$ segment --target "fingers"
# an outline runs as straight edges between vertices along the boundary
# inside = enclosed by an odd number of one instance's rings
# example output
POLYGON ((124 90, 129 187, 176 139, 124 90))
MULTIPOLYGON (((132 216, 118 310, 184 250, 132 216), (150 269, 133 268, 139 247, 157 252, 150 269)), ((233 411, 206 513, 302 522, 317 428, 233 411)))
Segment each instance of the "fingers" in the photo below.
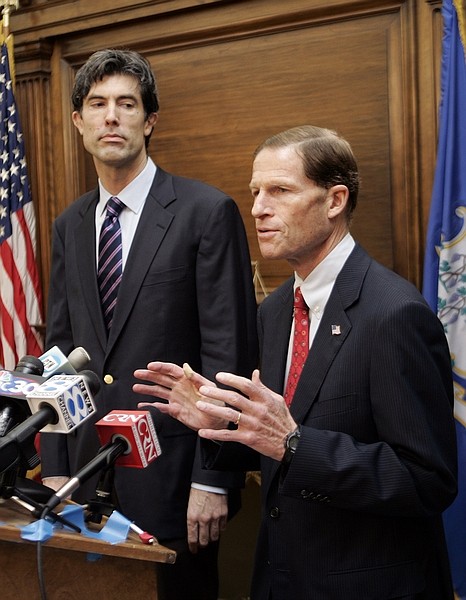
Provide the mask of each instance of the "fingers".
POLYGON ((206 547, 211 542, 219 541, 221 532, 225 530, 227 523, 227 519, 226 516, 206 523, 199 521, 188 523, 188 544, 189 550, 193 553, 197 553, 198 549, 206 547))
POLYGON ((187 535, 188 541, 188 545, 190 552, 194 554, 198 551, 199 544, 198 521, 192 522, 188 522, 187 529, 188 537, 187 535))
POLYGON ((184 375, 183 368, 176 364, 158 361, 154 361, 147 364, 147 369, 152 372, 178 379, 184 375))
POLYGON ((188 363, 184 363, 183 366, 183 371, 186 377, 189 379, 193 378, 195 374, 195 372, 190 366, 188 363))
POLYGON ((228 499, 226 494, 221 494, 192 488, 188 504, 187 521, 188 542, 191 552, 195 552, 200 548, 207 546, 212 541, 216 541, 220 538, 220 533, 226 526, 228 511, 228 499))
POLYGON ((187 528, 188 534, 188 544, 189 548, 192 553, 197 553, 198 549, 207 546, 210 541, 218 540, 219 534, 218 523, 216 527, 212 525, 212 534, 218 537, 211 537, 211 523, 200 520, 188 520, 188 524, 187 528))
POLYGON ((209 385, 215 387, 215 383, 210 381, 200 374, 194 371, 188 363, 183 363, 183 372, 185 376, 194 386, 198 388, 202 385, 209 385))
POLYGON ((160 402, 156 401, 152 403, 148 402, 141 402, 137 404, 138 409, 143 409, 147 407, 157 408, 161 413, 168 414, 171 416, 176 417, 174 408, 167 404, 160 402))
POLYGON ((249 407, 254 403, 243 395, 231 390, 226 390, 219 388, 203 385, 198 389, 201 395, 210 400, 210 402, 206 402, 202 400, 197 403, 197 407, 204 412, 220 417, 235 421, 237 416, 231 412, 220 412, 214 408, 216 407, 220 408, 226 405, 232 406, 238 410, 243 410, 249 407), (230 419, 233 415, 234 419, 230 419))
POLYGON ((143 395, 152 396, 166 400, 170 400, 170 389, 156 384, 152 385, 138 384, 134 384, 132 388, 135 393, 138 393, 143 395))
POLYGON ((157 384, 167 388, 171 387, 179 378, 162 373, 154 372, 148 369, 137 369, 134 373, 134 375, 137 379, 148 382, 152 384, 157 384))

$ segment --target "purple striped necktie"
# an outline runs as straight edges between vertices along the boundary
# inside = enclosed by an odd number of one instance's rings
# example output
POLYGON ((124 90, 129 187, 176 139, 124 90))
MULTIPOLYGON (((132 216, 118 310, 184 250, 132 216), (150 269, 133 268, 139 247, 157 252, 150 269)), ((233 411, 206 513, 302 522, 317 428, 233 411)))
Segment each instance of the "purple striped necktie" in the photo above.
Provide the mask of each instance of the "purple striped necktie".
POLYGON ((122 249, 121 230, 118 218, 125 205, 116 197, 111 197, 107 202, 106 216, 100 233, 99 244, 98 269, 98 283, 104 319, 107 327, 107 332, 110 329, 116 304, 118 291, 122 276, 122 249))

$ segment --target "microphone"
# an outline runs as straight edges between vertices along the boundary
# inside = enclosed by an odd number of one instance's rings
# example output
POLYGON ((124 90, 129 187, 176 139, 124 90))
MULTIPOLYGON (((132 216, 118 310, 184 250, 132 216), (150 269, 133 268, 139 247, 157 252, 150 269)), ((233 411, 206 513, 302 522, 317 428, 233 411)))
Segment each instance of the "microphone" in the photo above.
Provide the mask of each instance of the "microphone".
POLYGON ((21 358, 18 362, 13 371, 5 370, 0 370, 0 437, 2 437, 10 430, 30 415, 26 401, 26 394, 40 385, 45 379, 41 376, 44 368, 41 361, 37 357, 28 355, 21 358))
POLYGON ((139 411, 131 410, 113 410, 96 423, 98 434, 103 445, 113 441, 115 437, 125 438, 130 446, 130 451, 120 458, 117 464, 121 466, 140 468, 145 468, 159 456, 162 452, 150 412, 146 410, 139 411))
MULTIPOLYGON (((49 432, 64 433, 69 433, 94 414, 96 410, 92 396, 100 386, 100 381, 95 373, 89 371, 76 375, 56 375, 45 381, 26 394, 27 404, 32 414, 0 439, 0 473, 14 466, 22 456, 22 448, 34 439, 36 433, 42 430, 49 432)), ((34 468, 38 463, 34 464, 28 468, 34 468)))
POLYGON ((94 458, 77 472, 73 477, 51 496, 44 508, 43 516, 60 504, 64 499, 76 491, 84 482, 103 469, 108 469, 115 464, 122 466, 138 468, 145 468, 161 454, 161 450, 151 415, 148 411, 113 410, 96 423, 100 440, 104 444, 94 458))
POLYGON ((86 350, 82 347, 76 347, 67 357, 57 346, 53 346, 39 357, 39 359, 44 365, 43 374, 45 379, 57 374, 64 374, 75 375, 85 367, 87 366, 91 359, 86 350))
POLYGON ((94 372, 86 370, 74 375, 54 375, 26 395, 26 399, 33 416, 43 415, 44 421, 41 431, 45 433, 69 433, 90 417, 97 411, 92 397, 100 389, 100 380, 94 372))

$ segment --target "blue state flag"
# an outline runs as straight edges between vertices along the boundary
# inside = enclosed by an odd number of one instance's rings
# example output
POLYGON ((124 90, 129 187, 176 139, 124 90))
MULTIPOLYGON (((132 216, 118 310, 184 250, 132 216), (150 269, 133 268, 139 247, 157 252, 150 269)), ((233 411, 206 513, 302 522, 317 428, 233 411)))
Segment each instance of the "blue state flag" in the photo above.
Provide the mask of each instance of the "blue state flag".
POLYGON ((430 305, 437 313, 444 326, 451 353, 455 400, 455 414, 458 444, 459 474, 459 494, 452 506, 443 514, 454 587, 458 599, 466 600, 466 56, 461 34, 465 23, 465 11, 460 0, 444 0, 442 8, 444 28, 442 56, 441 96, 438 149, 427 240, 423 292, 430 305))

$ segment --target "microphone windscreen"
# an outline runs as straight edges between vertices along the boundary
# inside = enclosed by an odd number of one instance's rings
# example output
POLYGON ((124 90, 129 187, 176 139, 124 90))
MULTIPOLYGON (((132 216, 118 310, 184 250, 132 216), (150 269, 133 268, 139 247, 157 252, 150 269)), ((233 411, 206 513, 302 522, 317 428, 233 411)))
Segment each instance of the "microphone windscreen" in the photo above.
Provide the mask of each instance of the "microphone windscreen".
POLYGON ((34 356, 30 355, 26 355, 20 359, 15 367, 15 371, 27 374, 31 374, 41 376, 44 370, 44 366, 41 360, 34 356))
POLYGON ((101 381, 97 374, 90 370, 83 370, 79 372, 79 375, 83 377, 90 391, 93 396, 97 394, 101 387, 101 381))
POLYGON ((84 367, 88 365, 91 359, 89 355, 86 350, 82 347, 77 347, 67 356, 68 360, 71 365, 77 372, 81 371, 84 367))

